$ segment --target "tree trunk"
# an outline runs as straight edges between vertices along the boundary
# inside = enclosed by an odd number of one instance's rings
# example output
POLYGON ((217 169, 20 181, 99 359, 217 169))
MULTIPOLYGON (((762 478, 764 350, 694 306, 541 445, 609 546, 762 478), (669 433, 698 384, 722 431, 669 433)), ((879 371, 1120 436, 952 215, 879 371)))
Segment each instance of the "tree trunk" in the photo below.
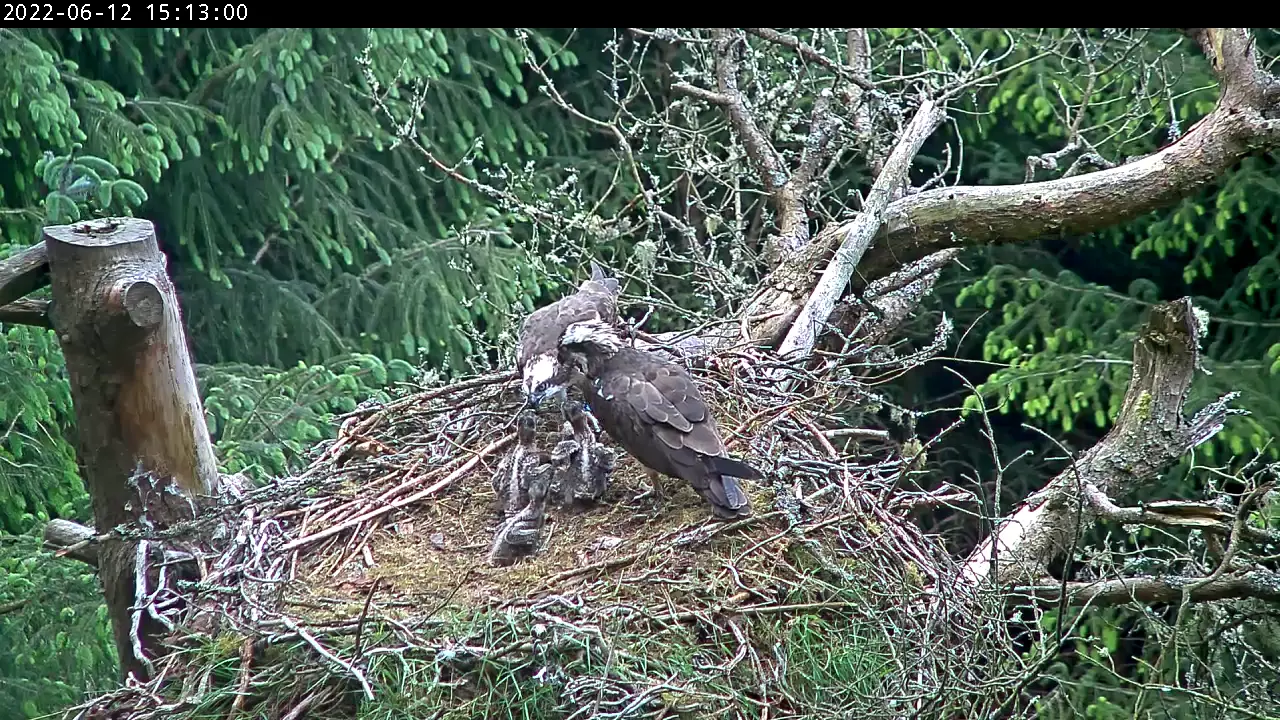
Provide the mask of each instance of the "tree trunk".
MULTIPOLYGON (((51 319, 65 356, 77 419, 77 458, 92 498, 96 528, 103 533, 146 516, 143 525, 160 529, 192 517, 197 494, 213 494, 219 482, 216 466, 184 334, 176 295, 151 222, 128 217, 44 228, 54 300, 51 319)), ((147 585, 149 548, 139 546, 141 541, 112 537, 102 543, 97 554, 99 571, 124 674, 145 678, 162 628, 142 610, 133 611, 136 592, 147 585)))

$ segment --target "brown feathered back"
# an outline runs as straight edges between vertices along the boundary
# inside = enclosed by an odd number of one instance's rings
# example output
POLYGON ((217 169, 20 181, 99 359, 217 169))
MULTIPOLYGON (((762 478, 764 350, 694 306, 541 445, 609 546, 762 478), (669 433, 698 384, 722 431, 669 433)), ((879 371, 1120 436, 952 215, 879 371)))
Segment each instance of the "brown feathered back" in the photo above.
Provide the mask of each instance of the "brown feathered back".
POLYGON ((683 367, 651 353, 622 345, 610 329, 586 322, 580 327, 593 326, 590 333, 580 330, 566 337, 567 361, 576 353, 585 359, 585 371, 574 376, 601 427, 629 453, 651 470, 689 482, 712 506, 718 515, 729 518, 750 515, 750 503, 734 478, 758 478, 760 473, 746 464, 728 457, 715 421, 691 376, 683 367), (579 338, 587 338, 586 342, 572 342, 579 338))

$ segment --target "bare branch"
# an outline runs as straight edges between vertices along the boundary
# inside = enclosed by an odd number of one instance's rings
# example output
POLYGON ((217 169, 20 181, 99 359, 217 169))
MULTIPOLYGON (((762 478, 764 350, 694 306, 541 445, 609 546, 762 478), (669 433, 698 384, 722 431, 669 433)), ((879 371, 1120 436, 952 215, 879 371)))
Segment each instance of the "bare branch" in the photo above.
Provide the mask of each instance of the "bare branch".
POLYGON ((852 72, 792 35, 786 34, 770 28, 745 28, 746 32, 766 40, 796 51, 803 58, 808 61, 817 63, 836 73, 866 91, 875 91, 875 85, 867 78, 865 73, 852 72))
MULTIPOLYGON (((1206 502, 1164 501, 1146 503, 1141 507, 1120 507, 1093 485, 1086 484, 1084 490, 1086 497, 1101 520, 1125 524, 1141 524, 1174 528, 1198 529, 1229 536, 1234 526, 1234 515, 1217 506, 1206 502)), ((1240 530, 1242 536, 1254 542, 1267 542, 1280 544, 1280 533, 1245 525, 1240 530)))
POLYGON ((50 548, 56 550, 62 555, 76 559, 96 567, 98 563, 98 538, 93 528, 63 519, 52 519, 46 525, 44 531, 44 543, 50 548))
POLYGON ((15 253, 0 261, 0 307, 5 306, 44 286, 49 284, 47 251, 44 243, 40 242, 15 253))
POLYGON ((20 324, 48 328, 53 328, 49 315, 49 301, 23 298, 0 307, 0 323, 20 324))
POLYGON ((930 100, 924 100, 885 164, 884 170, 873 184, 859 216, 848 225, 841 244, 784 339, 778 351, 783 358, 802 357, 812 349, 820 326, 826 321, 879 227, 894 190, 906 179, 912 161, 924 142, 944 119, 944 111, 930 100))
MULTIPOLYGON (((898 330, 931 294, 943 268, 955 258, 959 251, 955 249, 948 249, 922 259, 905 268, 872 283, 864 293, 864 299, 872 304, 875 314, 862 312, 864 321, 857 331, 857 337, 864 343, 873 344, 881 342, 898 330)), ((853 327, 853 322, 843 317, 842 308, 852 313, 859 310, 854 302, 845 302, 843 308, 838 306, 831 316, 831 324, 842 328, 853 327)))
POLYGON ((1205 602, 1237 598, 1256 598, 1280 603, 1280 575, 1255 569, 1239 575, 1219 578, 1197 587, 1205 578, 1176 576, 1124 578, 1093 582, 1076 582, 1029 586, 1018 586, 1011 589, 1011 594, 1031 597, 1048 604, 1056 604, 1061 601, 1065 587, 1067 603, 1072 606, 1093 605, 1115 605, 1127 603, 1173 603, 1182 601, 1184 592, 1189 592, 1191 602, 1205 602))
POLYGON ((977 584, 992 574, 993 545, 998 544, 1000 568, 997 574, 1001 582, 1010 582, 1014 575, 1035 579, 1044 576, 1046 565, 1073 542, 1081 527, 1093 521, 1098 511, 1083 495, 1088 484, 1110 497, 1124 496, 1167 469, 1186 452, 1212 438, 1221 429, 1227 416, 1244 412, 1227 408, 1233 393, 1206 407, 1189 420, 1183 415, 1185 401, 1199 363, 1199 341, 1204 330, 1188 297, 1152 308, 1148 323, 1134 345, 1133 374, 1119 416, 1110 432, 1079 459, 1026 501, 971 553, 961 575, 977 584))
MULTIPOLYGON (((810 124, 810 133, 802 152, 800 163, 783 190, 784 195, 794 196, 793 202, 802 203, 804 194, 808 191, 821 165, 829 156, 830 143, 839 131, 840 121, 830 113, 833 93, 824 89, 815 101, 810 124)), ((789 234, 784 230, 784 236, 789 234)))
POLYGON ((947 247, 1026 241, 1051 234, 1085 233, 1116 225, 1155 209, 1168 206, 1209 185, 1246 155, 1280 143, 1280 122, 1268 119, 1280 99, 1275 79, 1258 68, 1248 28, 1203 31, 1201 45, 1209 44, 1218 55, 1210 54, 1219 70, 1222 88, 1218 106, 1176 142, 1145 158, 1095 173, 1020 185, 940 188, 909 196, 890 205, 883 228, 859 269, 864 276, 878 277, 893 267, 947 247))
MULTIPOLYGON (((877 142, 869 105, 871 88, 855 82, 847 87, 845 99, 850 108, 855 134, 855 142, 864 154, 873 175, 878 176, 883 170, 885 159, 881 148, 877 142)), ((869 36, 866 28, 854 28, 848 31, 846 41, 851 77, 865 79, 870 86, 871 68, 871 50, 869 36)))
POLYGON ((747 153, 759 171, 762 184, 771 194, 780 191, 788 179, 785 163, 756 122, 738 85, 738 49, 743 42, 742 36, 724 28, 714 28, 712 32, 715 56, 715 75, 719 92, 726 102, 722 103, 729 113, 731 122, 742 140, 747 153))
POLYGON ((703 100, 714 105, 727 107, 732 103, 731 99, 724 95, 702 88, 698 87, 686 82, 677 82, 672 84, 671 89, 679 94, 703 100))

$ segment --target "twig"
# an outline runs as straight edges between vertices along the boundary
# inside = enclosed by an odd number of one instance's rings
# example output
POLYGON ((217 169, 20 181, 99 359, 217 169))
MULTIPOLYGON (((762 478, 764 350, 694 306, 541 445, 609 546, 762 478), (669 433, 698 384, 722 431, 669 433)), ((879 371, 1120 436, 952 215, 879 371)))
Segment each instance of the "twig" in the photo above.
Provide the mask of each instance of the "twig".
POLYGON ((324 658, 337 665, 355 677, 361 686, 367 700, 373 700, 375 696, 372 687, 362 671, 350 663, 344 661, 329 651, 312 635, 292 620, 286 616, 281 616, 280 620, 284 625, 297 634, 324 658))

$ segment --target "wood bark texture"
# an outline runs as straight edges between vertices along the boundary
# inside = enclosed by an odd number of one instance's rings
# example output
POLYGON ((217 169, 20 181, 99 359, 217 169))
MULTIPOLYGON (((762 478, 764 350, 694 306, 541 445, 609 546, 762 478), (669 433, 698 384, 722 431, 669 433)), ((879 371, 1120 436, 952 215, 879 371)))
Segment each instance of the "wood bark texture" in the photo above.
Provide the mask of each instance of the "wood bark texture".
POLYGON ((52 328, 48 315, 50 305, 48 301, 24 298, 0 307, 0 323, 20 324, 46 328, 52 328))
POLYGON ((39 243, 22 250, 0 261, 0 307, 5 306, 48 284, 48 267, 45 243, 39 243))
MULTIPOLYGON (((105 532, 144 516, 153 527, 162 528, 193 516, 195 496, 215 492, 219 479, 186 342, 175 289, 167 275, 166 263, 149 220, 117 218, 44 229, 54 301, 51 319, 65 357, 76 414, 78 460, 92 499, 96 527, 105 532)), ((137 644, 131 629, 138 561, 137 542, 113 538, 102 543, 98 550, 99 570, 124 673, 146 677, 146 660, 138 657, 137 648, 147 655, 159 628, 143 619, 137 644)))
POLYGON ((1001 584, 1022 581, 1037 582, 1048 575, 1046 565, 1075 544, 1082 531, 1104 511, 1103 503, 1090 497, 1125 498, 1156 478, 1188 451, 1213 437, 1222 427, 1227 416, 1236 412, 1227 407, 1234 394, 1216 401, 1187 419, 1184 406, 1199 363, 1199 343, 1204 329, 1188 297, 1153 307, 1148 321, 1134 345, 1132 377, 1117 420, 1107 435, 1040 490, 1029 497, 972 553, 963 568, 962 578, 976 584, 994 579, 1001 584))
POLYGON ((93 542, 96 535, 93 529, 72 521, 61 519, 52 519, 46 525, 43 532, 45 545, 54 550, 65 550, 67 556, 81 561, 96 567, 98 563, 98 549, 93 542))

